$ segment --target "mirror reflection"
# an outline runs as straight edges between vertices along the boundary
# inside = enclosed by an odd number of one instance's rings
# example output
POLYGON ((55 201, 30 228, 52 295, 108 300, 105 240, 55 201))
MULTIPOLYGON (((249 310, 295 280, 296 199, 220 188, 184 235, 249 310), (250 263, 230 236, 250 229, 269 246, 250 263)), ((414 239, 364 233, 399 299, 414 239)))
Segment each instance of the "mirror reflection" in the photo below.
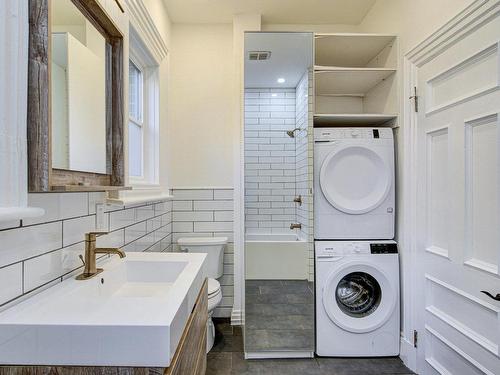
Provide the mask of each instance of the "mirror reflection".
POLYGON ((312 94, 312 33, 247 33, 245 37, 245 215, 245 329, 244 342, 246 354, 255 358, 270 358, 277 352, 282 357, 312 356, 314 351, 314 285, 312 222, 312 197, 311 192, 312 172, 308 136, 312 130, 309 98, 312 94))
POLYGON ((70 0, 51 1, 51 98, 52 144, 52 168, 107 174, 106 125, 106 40, 101 34, 70 0))

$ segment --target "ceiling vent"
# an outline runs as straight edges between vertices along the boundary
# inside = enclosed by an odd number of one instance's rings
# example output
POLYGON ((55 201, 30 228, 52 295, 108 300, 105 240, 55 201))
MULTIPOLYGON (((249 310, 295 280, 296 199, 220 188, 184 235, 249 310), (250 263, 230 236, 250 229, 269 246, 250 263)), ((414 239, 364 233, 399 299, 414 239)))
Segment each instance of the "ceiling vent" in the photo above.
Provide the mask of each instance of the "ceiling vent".
POLYGON ((258 61, 269 60, 271 56, 271 52, 269 51, 250 51, 249 54, 249 60, 252 61, 258 61))

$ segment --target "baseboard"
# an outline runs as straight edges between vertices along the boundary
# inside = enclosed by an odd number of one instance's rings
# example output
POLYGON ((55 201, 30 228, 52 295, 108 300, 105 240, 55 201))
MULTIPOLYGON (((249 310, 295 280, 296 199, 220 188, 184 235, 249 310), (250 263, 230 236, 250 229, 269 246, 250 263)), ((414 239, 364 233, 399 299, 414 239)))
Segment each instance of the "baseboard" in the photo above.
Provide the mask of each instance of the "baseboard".
POLYGON ((231 317, 232 309, 231 307, 217 307, 214 312, 213 315, 213 317, 222 318, 229 318, 231 317))
POLYGON ((404 364, 412 371, 416 372, 416 359, 417 351, 412 342, 408 341, 406 337, 400 337, 400 357, 404 364))
POLYGON ((274 359, 295 358, 314 358, 314 352, 310 351, 268 351, 264 352, 245 352, 245 359, 274 359))
POLYGON ((240 310, 233 309, 231 315, 231 325, 242 325, 244 324, 244 320, 242 311, 240 310))

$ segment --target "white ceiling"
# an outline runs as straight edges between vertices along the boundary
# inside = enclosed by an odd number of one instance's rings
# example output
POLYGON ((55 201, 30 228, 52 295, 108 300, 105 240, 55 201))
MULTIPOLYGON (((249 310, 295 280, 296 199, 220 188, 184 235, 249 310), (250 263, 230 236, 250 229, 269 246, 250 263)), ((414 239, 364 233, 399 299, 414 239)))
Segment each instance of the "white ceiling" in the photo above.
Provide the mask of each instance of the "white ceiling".
POLYGON ((307 68, 312 65, 312 47, 313 39, 311 33, 247 33, 245 36, 245 88, 272 88, 295 87, 307 68), (271 57, 269 60, 259 61, 250 61, 248 58, 248 51, 271 51, 271 57), (282 83, 276 82, 278 78, 284 78, 286 82, 282 83))
POLYGON ((234 14, 245 13, 261 14, 264 23, 288 24, 359 24, 377 0, 164 0, 171 20, 176 23, 231 23, 234 14))

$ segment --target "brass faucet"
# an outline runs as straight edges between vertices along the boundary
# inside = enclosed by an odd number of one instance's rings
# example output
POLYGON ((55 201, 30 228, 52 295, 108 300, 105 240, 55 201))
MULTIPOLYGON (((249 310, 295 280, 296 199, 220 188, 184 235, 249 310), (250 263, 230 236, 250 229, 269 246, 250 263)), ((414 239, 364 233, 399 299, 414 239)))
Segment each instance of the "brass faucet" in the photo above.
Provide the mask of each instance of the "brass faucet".
POLYGON ((106 232, 90 232, 85 234, 85 254, 84 258, 80 257, 84 264, 84 272, 76 277, 77 280, 84 280, 89 279, 102 272, 104 270, 101 268, 96 268, 96 254, 115 254, 122 258, 126 256, 124 251, 118 248, 96 248, 96 238, 101 235, 108 233, 106 232))
POLYGON ((302 227, 300 223, 294 223, 290 224, 290 230, 297 229, 301 229, 301 227, 302 227))

